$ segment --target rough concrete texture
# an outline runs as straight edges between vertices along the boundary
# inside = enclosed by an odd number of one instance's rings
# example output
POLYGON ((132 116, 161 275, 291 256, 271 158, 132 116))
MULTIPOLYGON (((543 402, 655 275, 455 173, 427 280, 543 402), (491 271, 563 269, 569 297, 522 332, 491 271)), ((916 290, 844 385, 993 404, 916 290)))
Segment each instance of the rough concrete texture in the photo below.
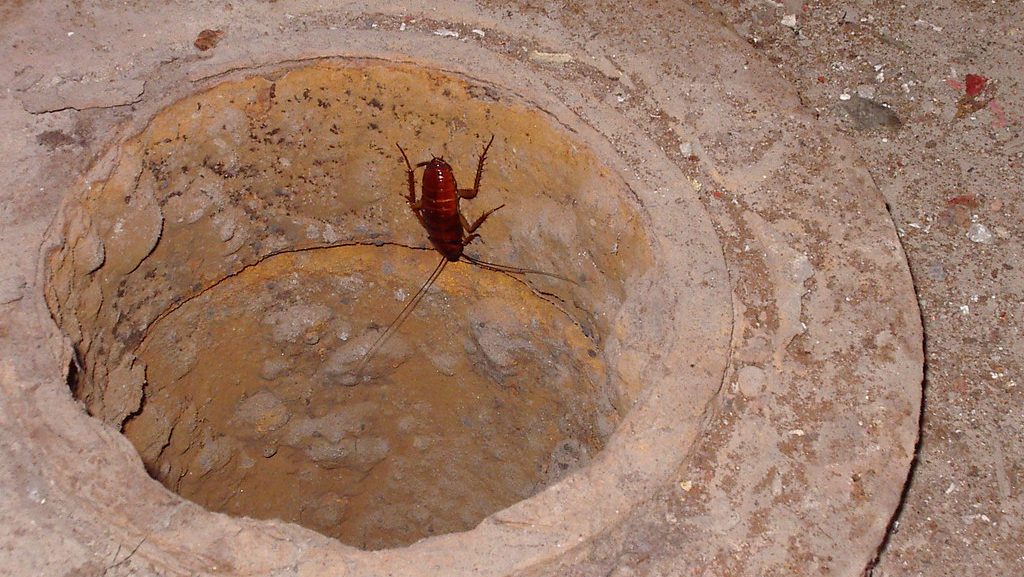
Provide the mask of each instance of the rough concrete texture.
MULTIPOLYGON (((336 10, 305 2, 164 6, 5 6, 3 80, 9 89, 0 100, 4 145, 2 254, 2 429, 0 565, 13 574, 544 575, 782 575, 859 575, 906 532, 888 539, 917 441, 923 356, 920 317, 902 248, 872 174, 847 138, 818 119, 776 67, 708 8, 614 5, 537 7, 449 2, 398 9, 374 2, 336 10), (580 279, 579 308, 603 319, 589 335, 629 403, 603 452, 539 493, 491 515, 472 530, 432 537, 403 548, 365 552, 293 524, 215 514, 179 497, 148 476, 138 453, 116 427, 138 410, 138 367, 129 355, 109 355, 134 344, 161 315, 141 314, 138 325, 94 329, 111 346, 89 350, 110 362, 88 385, 123 392, 99 421, 70 395, 66 373, 82 335, 61 317, 65 309, 107 315, 134 292, 103 299, 82 278, 130 275, 159 250, 167 217, 152 197, 128 195, 119 209, 132 219, 85 211, 81 200, 118 174, 133 140, 162 109, 197 92, 309 65, 352 66, 368 60, 442 73, 465 83, 471 101, 510 101, 538 112, 569 139, 581 143, 625 188, 615 200, 635 211, 650 253, 649 269, 624 262, 620 278, 601 269, 580 279), (112 241, 122 243, 117 252, 131 268, 106 270, 112 241), (49 282, 55 261, 73 264, 65 281, 49 282), (110 228, 89 228, 92 220, 114 222, 110 228)), ((426 246, 408 213, 377 221, 401 246, 426 246)), ((529 236, 528 207, 488 229, 513 243, 529 236)), ((863 102, 845 112, 886 129, 896 122, 863 102)), ((383 188, 402 188, 402 166, 388 161, 378 178, 383 188)), ((282 249, 311 245, 307 227, 281 233, 282 249)), ((336 231, 369 251, 375 231, 345 227, 336 231)), ((267 256, 249 242, 235 266, 244 268, 267 256)), ((452 149, 453 158, 472 157, 476 130, 452 149)), ((124 310, 166 309, 175 299, 152 298, 124 310)), ((615 254, 607 250, 569 262, 568 271, 615 254)), ((511 244, 491 243, 502 262, 515 262, 511 244)), ((569 162, 563 151, 529 164, 569 162)), ((320 239, 334 215, 321 207, 320 239)), ((380 193, 380 210, 404 214, 380 193)), ((270 418, 251 425, 268 430, 284 422, 270 418)), ((226 268, 204 280, 215 282, 234 272, 226 268)), ((418 153, 446 142, 417 143, 418 153)), ((579 326, 586 316, 566 310, 579 326)))
POLYGON ((1024 417, 1021 394, 1024 281, 1021 268, 1024 213, 1024 107, 1020 72, 1024 66, 1024 12, 1019 2, 973 2, 957 0, 888 3, 867 1, 787 2, 777 8, 755 0, 717 5, 723 19, 797 87, 803 102, 826 123, 853 140, 889 206, 913 271, 927 339, 926 387, 920 448, 904 504, 873 574, 891 576, 1024 575, 1024 417), (859 97, 883 105, 901 126, 874 130, 842 109, 859 97), (797 15, 793 27, 781 24, 786 14, 797 15))

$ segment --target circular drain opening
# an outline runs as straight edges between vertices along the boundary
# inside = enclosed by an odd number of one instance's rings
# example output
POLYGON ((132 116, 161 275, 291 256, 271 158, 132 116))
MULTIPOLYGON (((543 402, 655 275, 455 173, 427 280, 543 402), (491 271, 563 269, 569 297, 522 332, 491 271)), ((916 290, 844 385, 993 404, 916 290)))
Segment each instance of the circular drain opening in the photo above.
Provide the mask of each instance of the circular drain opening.
POLYGON ((367 549, 409 543, 425 536, 470 528, 489 514, 530 495, 598 452, 617 419, 605 390, 603 368, 579 328, 516 281, 499 274, 467 270, 446 271, 389 344, 360 372, 359 361, 375 335, 376 320, 394 316, 412 279, 425 278, 434 266, 434 252, 359 247, 280 255, 217 286, 156 325, 139 353, 148 375, 144 409, 125 423, 124 434, 135 444, 152 474, 172 490, 211 509, 228 513, 292 521, 367 549))
POLYGON ((651 256, 624 184, 546 117, 496 88, 408 67, 321 65, 222 85, 168 107, 138 136, 121 146, 112 175, 79 194, 66 211, 66 244, 51 258, 47 296, 55 317, 76 346, 78 368, 74 390, 93 415, 122 429, 138 449, 149 472, 171 489, 215 511, 293 521, 362 548, 405 545, 428 535, 470 529, 489 514, 529 496, 599 452, 639 386, 622 384, 602 353, 630 283, 648 268, 651 256), (580 282, 576 285, 544 276, 519 280, 464 264, 450 265, 406 323, 364 370, 355 370, 364 351, 434 268, 440 256, 425 249, 425 234, 399 195, 406 190, 404 165, 393 143, 402 142, 414 160, 445 156, 468 186, 481 145, 491 132, 497 134, 478 198, 462 204, 469 218, 507 202, 480 230, 488 244, 469 250, 494 262, 557 272, 580 282))

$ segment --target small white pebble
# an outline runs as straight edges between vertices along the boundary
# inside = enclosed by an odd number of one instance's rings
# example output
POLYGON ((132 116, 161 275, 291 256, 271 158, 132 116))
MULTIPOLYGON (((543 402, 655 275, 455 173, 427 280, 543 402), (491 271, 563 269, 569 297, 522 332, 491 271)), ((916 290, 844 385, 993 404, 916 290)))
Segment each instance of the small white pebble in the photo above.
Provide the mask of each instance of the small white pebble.
POLYGON ((977 222, 970 225, 967 236, 971 241, 984 244, 991 243, 993 239, 993 235, 985 225, 977 222))

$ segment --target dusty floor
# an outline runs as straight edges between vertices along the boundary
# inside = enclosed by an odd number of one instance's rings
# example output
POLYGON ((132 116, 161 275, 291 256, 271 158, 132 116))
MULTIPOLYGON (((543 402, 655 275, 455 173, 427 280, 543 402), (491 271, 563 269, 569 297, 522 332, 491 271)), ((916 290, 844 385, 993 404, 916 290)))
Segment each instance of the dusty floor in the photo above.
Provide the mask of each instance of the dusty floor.
MULTIPOLYGON (((1024 4, 1018 2, 939 1, 894 3, 850 0, 814 2, 737 1, 716 6, 730 25, 762 51, 799 89, 805 104, 818 112, 821 119, 853 138, 890 207, 914 275, 926 332, 926 396, 920 452, 902 508, 874 575, 911 576, 1018 575, 1024 573, 1024 370, 1024 87, 1020 71, 1024 68, 1024 4), (898 117, 900 126, 867 126, 878 114, 851 115, 846 111, 859 97, 886 105, 898 117), (989 81, 980 99, 989 105, 957 117, 957 102, 967 94, 966 75, 981 75, 989 81), (783 18, 796 14, 795 25, 783 18)), ((883 112, 881 123, 893 124, 883 112)))
MULTIPOLYGON (((1019 2, 813 2, 739 0, 725 3, 702 2, 797 87, 803 105, 854 142, 873 179, 884 194, 910 262, 923 315, 927 343, 926 392, 919 454, 900 508, 879 551, 873 575, 1014 575, 1024 571, 1021 537, 1024 511, 1024 420, 1020 399, 1024 281, 1020 270, 1024 177, 1024 101, 1021 97, 1018 72, 1024 64, 1024 9, 1019 2)), ((579 559, 575 575, 607 574, 610 566, 616 575, 683 574, 671 555, 691 536, 651 543, 649 526, 637 521, 639 539, 610 539, 579 559)), ((73 131, 55 130, 32 135, 51 155, 73 169, 84 169, 85 160, 72 154, 92 130, 87 112, 73 131)), ((656 41, 637 29, 636 13, 658 8, 640 6, 606 12, 593 26, 618 33, 631 47, 656 41)), ((679 505, 680 487, 657 497, 649 508, 659 516, 657 529, 677 525, 677 518, 697 510, 696 497, 679 505), (661 508, 657 500, 677 502, 661 508)), ((526 30, 532 13, 564 22, 587 7, 569 2, 524 9, 524 20, 508 17, 526 30)), ((109 105, 105 98, 83 103, 58 90, 52 100, 25 101, 34 112, 63 111, 69 99, 84 109, 109 105)), ((0 299, 4 303, 20 300, 25 281, 4 277, 0 299)), ((760 574, 756 565, 736 566, 724 557, 713 561, 721 574, 760 574)), ((121 103, 132 87, 120 84, 111 100, 121 103)), ((22 568, 45 566, 12 553, 22 568)), ((160 23, 141 20, 125 24, 151 30, 160 23)), ((494 14, 506 9, 504 2, 482 2, 494 14)), ((814 559, 802 567, 829 567, 829 560, 814 559)), ((33 74, 20 77, 14 90, 24 89, 33 74)), ((618 103, 629 97, 633 86, 620 93, 618 103)), ((772 527, 772 520, 757 519, 758 526, 772 527)), ((738 98, 757 101, 758 94, 742 94, 738 98)), ((119 547, 112 558, 124 558, 119 547)), ((799 452, 796 440, 788 447, 799 452)))

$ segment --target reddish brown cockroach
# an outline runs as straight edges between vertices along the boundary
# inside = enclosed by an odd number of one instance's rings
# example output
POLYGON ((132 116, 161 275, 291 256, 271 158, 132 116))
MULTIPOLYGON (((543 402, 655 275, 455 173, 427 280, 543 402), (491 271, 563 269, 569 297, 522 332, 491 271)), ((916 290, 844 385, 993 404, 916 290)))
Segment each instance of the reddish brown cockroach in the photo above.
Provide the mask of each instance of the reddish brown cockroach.
POLYGON ((442 158, 434 157, 430 160, 411 165, 401 146, 396 144, 407 166, 408 193, 405 197, 409 206, 425 230, 432 245, 443 256, 432 273, 410 300, 366 352, 359 367, 363 367, 408 317, 433 283, 437 280, 449 262, 463 261, 493 271, 515 274, 537 274, 574 282, 569 279, 549 272, 508 266, 481 260, 464 253, 464 248, 475 239, 481 237, 476 231, 490 215, 504 206, 503 204, 484 213, 471 224, 461 212, 459 205, 460 199, 474 199, 479 191, 486 155, 494 139, 493 134, 479 157, 473 188, 458 188, 452 167, 442 158), (424 167, 420 198, 416 196, 414 170, 424 167))

